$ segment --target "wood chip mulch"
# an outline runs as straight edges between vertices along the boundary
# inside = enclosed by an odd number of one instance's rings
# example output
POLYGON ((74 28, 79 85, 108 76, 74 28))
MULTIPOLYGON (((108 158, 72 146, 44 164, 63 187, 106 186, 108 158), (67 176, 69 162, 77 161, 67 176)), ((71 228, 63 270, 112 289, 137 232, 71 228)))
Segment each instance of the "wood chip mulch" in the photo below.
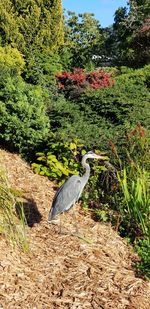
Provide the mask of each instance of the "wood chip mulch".
POLYGON ((78 215, 78 225, 81 237, 82 238, 72 235, 75 229, 72 218, 72 210, 63 216, 63 227, 66 233, 59 235, 59 224, 47 224, 47 218, 48 214, 54 194, 54 184, 46 178, 38 175, 35 175, 29 165, 18 156, 0 149, 0 156, 7 173, 9 182, 12 187, 23 192, 24 200, 24 205, 28 212, 27 220, 28 222, 27 232, 29 241, 30 249, 28 253, 24 253, 15 248, 15 249, 0 235, 0 309, 49 309, 56 309, 60 308, 69 309, 150 309, 150 284, 145 280, 136 276, 133 266, 133 262, 138 259, 131 247, 108 225, 96 222, 91 219, 89 214, 84 214, 79 205, 76 206, 76 212, 78 215))

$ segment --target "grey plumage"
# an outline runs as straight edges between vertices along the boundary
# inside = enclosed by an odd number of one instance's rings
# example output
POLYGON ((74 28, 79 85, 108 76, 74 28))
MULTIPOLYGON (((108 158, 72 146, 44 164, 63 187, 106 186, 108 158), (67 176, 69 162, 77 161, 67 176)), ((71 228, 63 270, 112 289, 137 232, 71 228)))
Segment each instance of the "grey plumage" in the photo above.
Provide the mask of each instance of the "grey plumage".
POLYGON ((61 213, 69 210, 79 199, 85 186, 88 181, 90 174, 90 167, 86 160, 90 158, 92 159, 96 158, 97 159, 103 159, 102 155, 98 155, 91 151, 87 152, 82 158, 82 165, 86 170, 83 176, 74 175, 69 178, 58 190, 55 195, 53 201, 52 206, 49 212, 48 221, 50 221, 54 219, 57 215, 61 213))

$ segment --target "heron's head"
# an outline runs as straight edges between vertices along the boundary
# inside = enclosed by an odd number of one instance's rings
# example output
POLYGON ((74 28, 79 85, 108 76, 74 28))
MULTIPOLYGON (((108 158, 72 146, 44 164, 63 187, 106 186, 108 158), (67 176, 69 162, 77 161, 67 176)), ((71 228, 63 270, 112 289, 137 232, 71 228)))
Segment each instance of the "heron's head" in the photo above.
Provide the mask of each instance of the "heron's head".
POLYGON ((92 159, 100 159, 104 160, 104 155, 103 157, 101 153, 101 155, 99 154, 94 153, 93 151, 90 151, 88 152, 84 155, 85 159, 89 159, 87 158, 92 159))

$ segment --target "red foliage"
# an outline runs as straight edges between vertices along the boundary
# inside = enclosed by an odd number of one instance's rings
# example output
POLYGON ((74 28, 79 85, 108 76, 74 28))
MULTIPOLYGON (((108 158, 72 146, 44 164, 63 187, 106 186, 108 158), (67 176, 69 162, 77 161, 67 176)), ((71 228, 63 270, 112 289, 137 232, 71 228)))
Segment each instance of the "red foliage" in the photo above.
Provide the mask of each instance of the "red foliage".
POLYGON ((148 18, 147 18, 140 30, 140 33, 150 33, 150 17, 148 18))
POLYGON ((113 82, 110 78, 110 74, 103 72, 105 71, 99 70, 101 71, 97 71, 89 72, 91 73, 87 74, 86 79, 88 82, 91 88, 96 89, 98 89, 110 86, 115 83, 114 82, 114 80, 113 82))
POLYGON ((60 89, 64 88, 67 84, 78 85, 76 86, 81 86, 85 84, 86 77, 83 69, 74 69, 74 71, 72 72, 63 72, 56 75, 56 76, 58 83, 60 89))
POLYGON ((94 72, 86 73, 83 69, 77 68, 72 72, 63 72, 59 74, 55 75, 57 80, 59 89, 69 94, 71 91, 75 91, 79 93, 85 91, 87 88, 98 89, 106 87, 113 86, 114 82, 111 78, 110 74, 107 73, 102 70, 92 71, 94 72))
POLYGON ((134 128, 136 129, 130 130, 130 132, 128 134, 128 138, 130 139, 134 137, 138 137, 138 135, 141 139, 144 138, 145 138, 146 134, 146 132, 143 126, 140 125, 142 124, 136 124, 138 125, 134 128))

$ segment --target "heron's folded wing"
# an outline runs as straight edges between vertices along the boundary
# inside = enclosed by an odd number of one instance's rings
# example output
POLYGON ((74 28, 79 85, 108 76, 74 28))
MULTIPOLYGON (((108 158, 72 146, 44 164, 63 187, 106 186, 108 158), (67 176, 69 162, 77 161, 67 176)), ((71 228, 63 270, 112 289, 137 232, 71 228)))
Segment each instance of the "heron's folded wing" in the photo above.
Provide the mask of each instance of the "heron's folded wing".
POLYGON ((78 199, 82 190, 82 184, 79 176, 74 175, 68 179, 60 188, 56 194, 54 198, 53 204, 52 207, 56 208, 58 213, 68 210, 78 199))

